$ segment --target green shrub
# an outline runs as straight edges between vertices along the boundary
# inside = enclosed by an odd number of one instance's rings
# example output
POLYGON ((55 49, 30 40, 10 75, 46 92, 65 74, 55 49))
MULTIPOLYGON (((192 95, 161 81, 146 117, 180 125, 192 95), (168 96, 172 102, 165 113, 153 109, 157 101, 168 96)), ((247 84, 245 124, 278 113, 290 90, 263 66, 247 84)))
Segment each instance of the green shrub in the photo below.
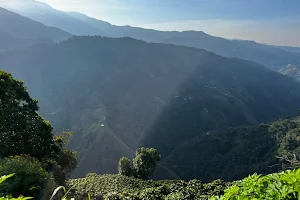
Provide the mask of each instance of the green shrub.
POLYGON ((152 175, 158 161, 160 161, 161 157, 157 150, 153 148, 149 148, 141 147, 136 150, 136 154, 133 160, 133 164, 132 165, 130 159, 123 157, 119 160, 118 166, 118 170, 120 175, 131 176, 145 180, 149 178, 152 175))
POLYGON ((300 169, 291 171, 289 170, 283 172, 271 174, 266 176, 263 176, 255 174, 244 179, 231 187, 227 189, 224 195, 220 197, 214 197, 211 199, 232 200, 239 200, 243 199, 247 200, 254 199, 272 199, 293 200, 300 199, 300 169))
POLYGON ((129 176, 131 176, 133 172, 132 164, 131 163, 130 159, 126 158, 127 157, 123 157, 119 160, 118 167, 118 171, 120 175, 129 176))
MULTIPOLYGON (((54 186, 53 181, 49 173, 46 172, 42 167, 40 163, 37 159, 27 156, 14 156, 16 157, 7 158, 3 159, 0 163, 0 176, 14 173, 15 175, 11 178, 0 185, 0 191, 1 195, 0 196, 4 196, 10 194, 14 197, 19 197, 20 195, 27 196, 38 197, 42 194, 42 190, 47 186, 54 186)), ((53 190, 55 188, 46 188, 49 190, 53 190)))
MULTIPOLYGON (((0 197, 0 200, 25 200, 32 199, 32 197, 26 197, 20 196, 17 198, 13 198, 12 195, 8 194, 10 195, 6 195, 5 197, 0 197)), ((0 177, 0 185, 2 184, 8 179, 14 176, 14 174, 9 174, 11 175, 4 175, 0 177)))
POLYGON ((156 164, 159 160, 160 162, 161 157, 157 150, 153 148, 146 148, 142 147, 138 149, 137 148, 135 157, 133 160, 133 164, 136 175, 137 178, 146 179, 152 174, 156 166, 156 164))
POLYGON ((232 185, 231 184, 218 180, 208 184, 204 184, 197 180, 192 180, 188 182, 181 180, 150 181, 119 175, 103 175, 89 174, 84 178, 68 180, 69 187, 73 189, 74 193, 69 196, 77 197, 74 199, 86 199, 89 193, 93 199, 102 199, 101 197, 108 199, 119 200, 117 199, 126 200, 142 200, 163 199, 174 200, 181 199, 185 200, 196 199, 207 199, 213 195, 223 195, 225 189, 232 185))

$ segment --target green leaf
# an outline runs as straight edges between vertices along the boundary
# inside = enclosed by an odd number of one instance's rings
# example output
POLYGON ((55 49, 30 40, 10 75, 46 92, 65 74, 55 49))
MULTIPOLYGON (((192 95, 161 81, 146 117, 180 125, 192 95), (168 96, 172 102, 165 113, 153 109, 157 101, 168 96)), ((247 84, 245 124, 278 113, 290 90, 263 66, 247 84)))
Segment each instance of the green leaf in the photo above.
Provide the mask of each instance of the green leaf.
POLYGON ((9 178, 15 175, 16 174, 12 174, 8 175, 5 175, 0 177, 0 185, 2 183, 9 178))
POLYGON ((64 186, 60 186, 56 188, 53 193, 50 199, 51 200, 52 200, 59 190, 62 189, 64 190, 64 193, 66 193, 66 188, 64 186))

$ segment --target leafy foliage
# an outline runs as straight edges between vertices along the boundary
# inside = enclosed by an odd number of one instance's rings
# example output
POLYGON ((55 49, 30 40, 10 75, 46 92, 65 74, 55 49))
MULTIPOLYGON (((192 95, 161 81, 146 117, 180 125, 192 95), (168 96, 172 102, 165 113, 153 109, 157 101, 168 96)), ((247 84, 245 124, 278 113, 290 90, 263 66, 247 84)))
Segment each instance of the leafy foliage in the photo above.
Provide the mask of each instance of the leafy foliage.
POLYGON ((133 160, 133 165, 136 177, 139 178, 143 179, 147 179, 153 172, 155 168, 158 161, 160 161, 161 157, 157 150, 153 148, 148 148, 142 147, 137 149, 136 154, 133 160))
POLYGON ((37 112, 38 108, 37 101, 31 98, 25 88, 23 82, 16 80, 9 74, 3 71, 0 71, 0 124, 0 150, 2 158, 15 155, 28 154, 40 160, 46 157, 50 157, 52 152, 52 147, 53 143, 52 136, 52 128, 50 124, 44 120, 42 118, 37 112))
POLYGON ((130 159, 126 158, 127 157, 122 157, 119 161, 118 166, 118 170, 120 175, 129 176, 131 176, 133 172, 133 169, 130 159))
MULTIPOLYGON (((10 195, 6 195, 5 197, 0 197, 0 200, 28 200, 33 198, 31 197, 26 197, 20 196, 17 198, 13 198, 11 194, 8 194, 10 195)), ((2 183, 3 185, 3 182, 10 178, 14 176, 16 174, 10 174, 8 175, 4 175, 0 177, 0 187, 1 185, 2 183)))
MULTIPOLYGON (((1 196, 9 195, 10 193, 14 197, 18 197, 22 195, 25 196, 31 196, 37 198, 41 196, 45 186, 50 186, 49 182, 51 181, 53 183, 52 186, 54 186, 54 181, 50 174, 45 171, 42 167, 40 163, 37 159, 27 156, 14 156, 16 157, 7 158, 3 159, 0 163, 0 176, 5 176, 3 175, 15 173, 14 176, 4 182, 4 183, 0 184, 0 190, 1 196)), ((48 188, 49 190, 53 190, 55 188, 48 188)))
POLYGON ((123 157, 119 160, 118 167, 119 174, 127 176, 131 176, 145 180, 149 178, 150 175, 152 175, 158 161, 160 161, 161 157, 157 150, 153 148, 149 148, 141 147, 136 150, 136 154, 134 158, 133 159, 133 163, 132 165, 130 159, 123 157))
POLYGON ((266 176, 263 176, 255 174, 244 179, 226 190, 225 194, 221 198, 216 197, 212 199, 231 200, 238 200, 243 199, 247 200, 254 199, 277 199, 294 200, 299 199, 300 195, 300 169, 291 171, 289 170, 283 172, 271 174, 266 176))
POLYGON ((55 159, 50 159, 46 160, 46 166, 47 170, 51 171, 53 174, 57 184, 60 185, 65 185, 65 183, 66 179, 70 176, 72 171, 77 167, 77 154, 76 152, 65 149, 64 150, 64 146, 68 143, 70 138, 74 133, 70 131, 63 131, 63 132, 55 136, 54 139, 56 146, 57 155, 53 158, 55 159))
POLYGON ((72 190, 76 191, 77 196, 78 195, 87 195, 88 193, 92 195, 93 196, 101 195, 105 195, 109 193, 117 192, 130 191, 138 191, 144 188, 152 187, 156 186, 155 182, 151 181, 146 181, 130 177, 119 175, 101 175, 93 174, 89 173, 85 178, 73 179, 69 180, 68 183, 69 187, 74 189, 72 190))
POLYGON ((181 180, 171 181, 167 180, 163 181, 155 181, 147 180, 147 181, 131 177, 119 175, 102 175, 90 174, 83 178, 69 180, 69 187, 72 188, 72 192, 69 196, 73 196, 77 199, 86 199, 89 193, 93 199, 109 199, 118 200, 132 199, 137 200, 154 199, 152 200, 161 199, 187 199, 185 200, 194 199, 206 199, 213 195, 220 195, 224 194, 224 190, 232 184, 219 180, 217 180, 211 183, 203 184, 200 181, 194 180, 188 182, 181 180))
MULTIPOLYGON (((38 109, 37 101, 30 97, 23 83, 13 78, 10 74, 0 70, 0 153, 0 157, 7 158, 12 156, 27 155, 31 156, 33 158, 28 157, 11 161, 12 162, 20 162, 20 165, 24 166, 29 163, 33 163, 36 168, 39 163, 31 159, 35 158, 39 160, 41 167, 53 173, 57 184, 63 184, 66 178, 77 165, 75 152, 63 149, 68 137, 69 132, 64 132, 54 140, 50 123, 46 121, 37 113, 38 109)), ((27 177, 20 176, 20 180, 27 177)), ((15 187, 16 191, 21 188, 15 187)), ((23 190, 18 191, 23 193, 23 190)), ((10 164, 7 160, 8 166, 10 164)), ((21 181, 26 181, 25 179, 21 181)), ((13 173, 14 171, 9 172, 13 173)))

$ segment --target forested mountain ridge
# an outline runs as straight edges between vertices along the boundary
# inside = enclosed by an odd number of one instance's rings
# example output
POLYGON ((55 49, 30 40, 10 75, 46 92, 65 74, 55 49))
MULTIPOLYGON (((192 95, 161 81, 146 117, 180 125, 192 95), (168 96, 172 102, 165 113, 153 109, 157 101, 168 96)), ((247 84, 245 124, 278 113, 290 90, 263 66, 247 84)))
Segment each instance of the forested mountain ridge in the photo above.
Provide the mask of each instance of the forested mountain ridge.
POLYGON ((262 124, 254 126, 245 126, 230 128, 219 127, 216 131, 201 133, 188 141, 183 142, 173 153, 161 163, 169 167, 180 177, 193 178, 196 173, 200 180, 212 181, 216 179, 231 180, 236 180, 254 173, 261 173, 265 174, 272 173, 285 169, 289 169, 291 163, 279 158, 284 158, 286 155, 288 159, 300 159, 300 145, 299 141, 300 131, 300 116, 295 118, 283 119, 267 124, 262 124), (187 159, 184 152, 190 152, 187 159), (176 164, 181 162, 181 166, 176 164))
POLYGON ((215 37, 207 34, 201 31, 185 31, 181 32, 175 31, 161 31, 129 26, 117 26, 101 20, 93 18, 77 12, 65 12, 57 10, 44 3, 32 0, 28 0, 25 2, 18 0, 11 0, 23 5, 21 9, 17 9, 8 5, 10 3, 2 3, 3 6, 20 14, 47 25, 56 27, 76 35, 84 35, 88 36, 92 35, 96 35, 112 37, 130 37, 150 42, 166 43, 186 46, 200 48, 207 50, 226 57, 237 57, 243 59, 252 61, 263 65, 273 70, 277 71, 289 64, 292 64, 298 66, 300 63, 300 53, 298 48, 274 46, 270 45, 260 44, 253 41, 239 40, 231 40, 219 37, 215 37))
POLYGON ((98 28, 106 33, 111 37, 130 37, 150 42, 166 43, 171 44, 182 45, 190 47, 201 48, 215 53, 222 56, 229 57, 236 57, 247 60, 250 60, 263 65, 271 69, 276 71, 289 64, 294 64, 296 65, 300 63, 300 54, 296 47, 292 52, 293 48, 287 47, 280 47, 260 44, 253 41, 239 40, 231 40, 219 37, 215 37, 200 31, 185 31, 181 32, 175 31, 160 31, 128 26, 116 26, 101 20, 95 19, 79 13, 74 12, 69 14, 87 23, 98 28), (291 51, 287 51, 286 49, 291 49, 291 51))
POLYGON ((30 46, 41 43, 51 43, 52 41, 48 39, 38 38, 21 38, 15 37, 5 32, 0 31, 0 52, 3 51, 21 47, 30 46))
MULTIPOLYGON (((132 149, 145 144, 157 147, 163 156, 163 164, 158 177, 162 177, 162 169, 169 171, 183 167, 187 170, 194 171, 182 162, 182 157, 174 157, 171 164, 166 160, 174 154, 179 151, 183 143, 191 140, 201 133, 209 131, 223 124, 232 126, 257 123, 272 120, 280 116, 287 115, 300 107, 300 84, 287 77, 251 62, 238 59, 228 59, 207 51, 199 49, 166 44, 151 44, 129 38, 122 38, 118 39, 98 37, 74 37, 59 44, 39 45, 21 50, 10 51, 0 54, 0 64, 1 68, 13 73, 16 77, 25 81, 32 95, 40 101, 41 113, 53 124, 56 129, 72 129, 76 133, 70 144, 70 148, 78 151, 79 161, 79 166, 74 176, 84 176, 87 172, 108 173, 114 173, 119 159, 123 156, 132 157, 133 153, 132 149)), ((180 174, 181 178, 191 178, 191 174, 180 174)), ((193 153, 183 147, 186 156, 193 153)), ((201 177, 199 173, 194 173, 193 178, 201 177)))

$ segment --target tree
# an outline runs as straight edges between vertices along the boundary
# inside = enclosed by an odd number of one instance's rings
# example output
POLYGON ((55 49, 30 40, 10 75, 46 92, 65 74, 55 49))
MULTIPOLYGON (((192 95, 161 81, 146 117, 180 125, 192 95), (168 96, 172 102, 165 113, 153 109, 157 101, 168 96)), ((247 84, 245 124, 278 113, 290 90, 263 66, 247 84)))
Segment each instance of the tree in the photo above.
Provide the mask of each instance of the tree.
POLYGON ((0 142, 0 147, 1 157, 6 157, 16 155, 27 154, 40 160, 46 157, 50 156, 52 150, 51 147, 53 144, 52 128, 49 122, 46 121, 37 113, 38 109, 37 101, 31 98, 26 90, 22 82, 15 79, 10 74, 0 70, 0 142))
POLYGON ((60 185, 64 185, 65 184, 65 180, 69 177, 71 173, 77 166, 77 156, 76 152, 68 150, 63 148, 69 141, 69 139, 74 133, 70 131, 63 131, 63 132, 59 134, 54 137, 54 145, 55 143, 54 154, 53 159, 50 159, 46 160, 46 168, 53 173, 56 183, 60 185))
POLYGON ((123 157, 119 160, 118 165, 118 171, 120 175, 128 176, 132 176, 133 174, 133 170, 132 165, 130 159, 126 158, 127 157, 123 157))
POLYGON ((43 168, 53 173, 55 180, 57 184, 64 184, 66 178, 77 165, 76 154, 73 152, 63 148, 67 141, 70 135, 72 135, 70 131, 65 131, 54 138, 52 132, 52 126, 37 113, 38 109, 37 100, 32 99, 29 95, 25 87, 23 82, 15 79, 10 74, 0 70, 0 158, 21 155, 28 155, 39 160, 43 168))
POLYGON ((13 156, 15 157, 7 158, 3 159, 0 163, 0 177, 4 175, 15 173, 13 174, 15 175, 0 185, 0 193, 6 195, 10 194, 15 197, 19 197, 20 195, 33 197, 37 199, 41 196, 44 189, 47 187, 53 186, 51 188, 47 188, 49 191, 53 190, 55 185, 52 176, 42 168, 41 163, 37 159, 27 156, 13 156))
POLYGON ((156 166, 156 164, 161 158, 160 154, 158 153, 156 149, 152 148, 146 148, 142 147, 138 149, 137 149, 135 158, 133 160, 133 166, 137 177, 143 179, 147 179, 153 172, 156 166))
POLYGON ((153 172, 155 168, 158 161, 160 161, 161 157, 157 150, 153 148, 149 148, 141 147, 136 150, 136 154, 134 159, 133 160, 133 166, 131 163, 130 159, 123 157, 119 160, 118 167, 119 174, 127 176, 131 176, 142 179, 146 180, 153 172))

